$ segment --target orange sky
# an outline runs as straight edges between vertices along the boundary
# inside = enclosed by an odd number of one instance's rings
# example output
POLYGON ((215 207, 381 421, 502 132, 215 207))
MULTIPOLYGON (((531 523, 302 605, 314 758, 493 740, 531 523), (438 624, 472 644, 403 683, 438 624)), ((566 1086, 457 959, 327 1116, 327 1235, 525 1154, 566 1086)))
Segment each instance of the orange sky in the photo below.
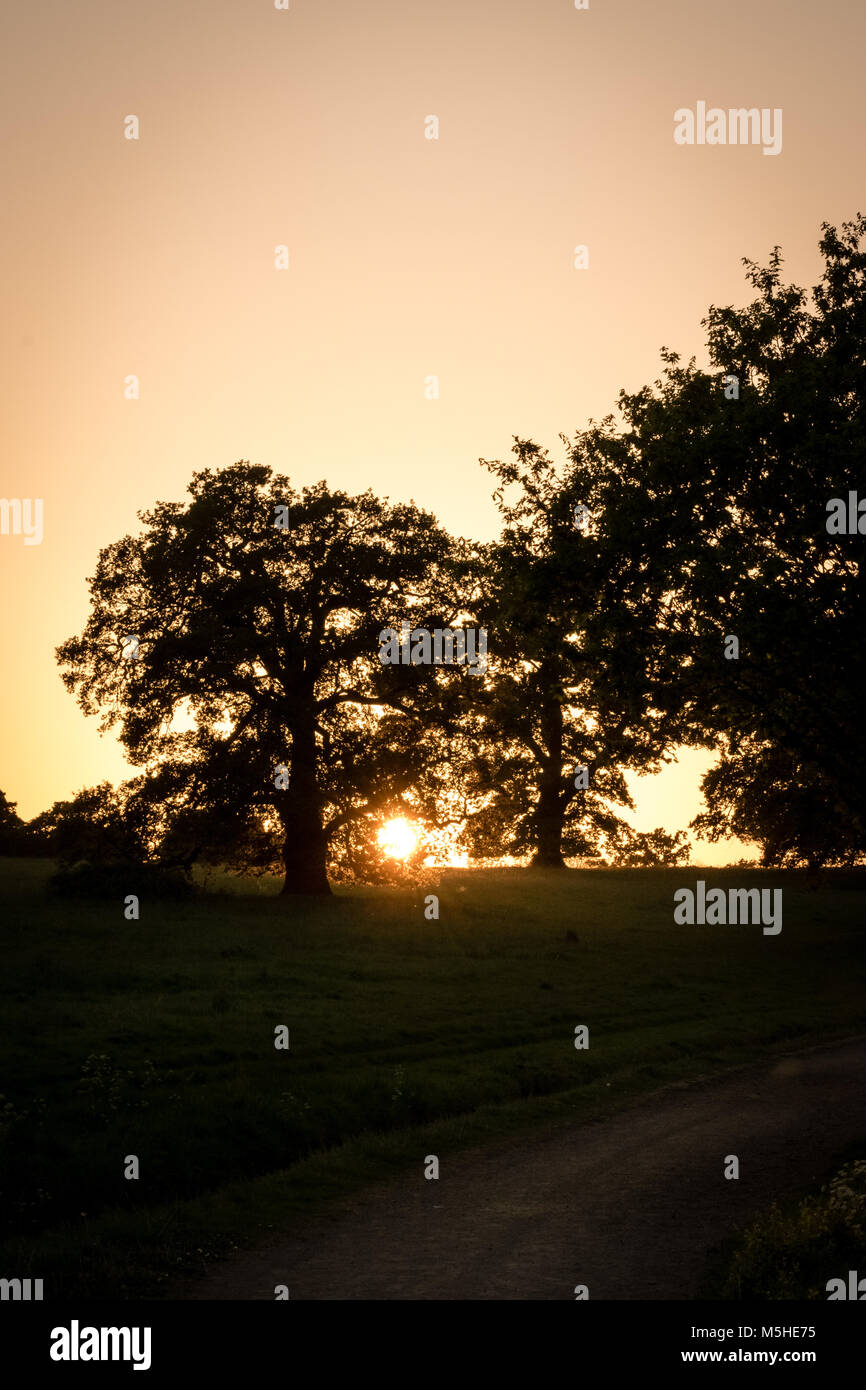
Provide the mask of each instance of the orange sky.
MULTIPOLYGON (((485 539, 496 529, 490 477, 475 460, 506 454, 515 433, 548 445, 612 408, 620 386, 634 389, 657 374, 661 344, 701 356, 706 307, 746 299, 740 256, 762 260, 781 242, 790 278, 810 286, 819 275, 819 223, 848 219, 864 204, 862 88, 866 11, 849 0, 735 0, 723 6, 696 0, 592 0, 586 12, 566 0, 330 0, 295 0, 282 12, 265 0, 97 0, 81 7, 52 1, 8 7, 1 34, 3 127, 2 497, 44 498, 43 544, 0 535, 3 588, 0 786, 27 817, 83 785, 124 775, 120 749, 81 714, 58 677, 53 648, 85 622, 86 584, 99 547, 136 526, 135 512, 161 498, 181 498, 193 469, 251 459, 289 473, 298 484, 315 481, 419 502, 455 531, 485 539), (707 105, 783 109, 783 152, 766 158, 758 147, 677 146, 673 138, 675 109, 707 105), (274 270, 274 246, 289 245, 290 269, 274 270), (123 139, 126 115, 140 117, 140 140, 123 139), (124 378, 139 375, 140 400, 124 400, 124 378), (589 270, 572 268, 576 244, 589 246, 589 270), (424 399, 425 377, 439 376, 439 400, 424 399), (426 116, 439 117, 439 140, 424 139, 426 116)), ((691 753, 656 781, 637 781, 640 826, 682 827, 698 809, 697 778, 707 756, 691 753)), ((725 862, 740 851, 729 844, 697 850, 703 862, 725 862)))

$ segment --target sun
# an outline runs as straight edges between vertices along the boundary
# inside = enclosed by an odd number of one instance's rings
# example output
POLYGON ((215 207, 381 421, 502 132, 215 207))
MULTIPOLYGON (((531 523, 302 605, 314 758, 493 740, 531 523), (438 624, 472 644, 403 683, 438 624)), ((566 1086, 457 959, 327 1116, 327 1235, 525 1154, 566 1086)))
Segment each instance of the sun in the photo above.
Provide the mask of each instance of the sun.
POLYGON ((378 833, 377 840, 387 856, 400 860, 405 860, 417 846, 419 837, 416 831, 410 822, 401 817, 387 822, 378 833))

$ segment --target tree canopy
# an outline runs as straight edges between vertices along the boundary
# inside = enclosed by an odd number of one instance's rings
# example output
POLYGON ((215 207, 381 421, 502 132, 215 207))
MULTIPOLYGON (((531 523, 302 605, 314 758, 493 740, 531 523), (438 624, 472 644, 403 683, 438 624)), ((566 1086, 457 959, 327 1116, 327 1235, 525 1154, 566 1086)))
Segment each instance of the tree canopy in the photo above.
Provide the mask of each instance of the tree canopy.
POLYGON ((862 565, 866 524, 842 535, 828 529, 832 500, 866 488, 866 253, 861 248, 866 220, 861 216, 838 231, 825 223, 821 241, 824 275, 811 294, 782 280, 782 256, 776 247, 766 268, 744 261, 756 298, 745 309, 711 308, 707 319, 709 368, 665 351, 664 378, 634 394, 621 393, 618 413, 577 436, 571 450, 599 479, 597 506, 609 544, 633 555, 644 583, 663 595, 659 629, 680 674, 666 688, 666 701, 681 710, 688 739, 719 749, 720 761, 703 783, 707 809, 694 824, 712 838, 735 833, 760 842, 765 863, 843 863, 866 851, 866 803, 861 773, 866 749, 859 707, 866 669, 862 565))
POLYGON ((677 739, 677 715, 658 696, 665 679, 665 648, 654 641, 655 599, 649 592, 623 584, 631 552, 606 547, 585 501, 590 491, 582 468, 558 471, 546 451, 530 441, 515 440, 512 460, 485 463, 500 481, 495 496, 504 521, 500 540, 488 548, 481 614, 495 636, 488 682, 475 701, 471 790, 480 805, 469 817, 469 839, 477 853, 529 855, 537 868, 561 867, 566 857, 595 860, 606 854, 622 862, 632 854, 674 862, 684 850, 658 830, 651 841, 637 834, 617 812, 617 807, 633 808, 624 772, 656 770, 677 739))
POLYGON ((330 492, 324 483, 297 491, 266 467, 240 464, 193 475, 188 505, 161 503, 141 517, 144 530, 102 550, 91 584, 91 613, 84 632, 58 649, 65 681, 87 713, 102 713, 103 728, 117 725, 130 761, 148 770, 136 798, 167 809, 159 833, 187 858, 239 857, 243 863, 266 863, 281 854, 287 892, 327 892, 329 866, 372 854, 370 829, 395 811, 434 796, 444 770, 429 713, 435 703, 448 719, 432 668, 381 664, 379 631, 402 623, 455 619, 462 604, 460 549, 430 515, 411 505, 390 505, 372 496, 330 492))
POLYGON ((692 825, 706 836, 756 839, 766 864, 851 862, 866 854, 865 736, 858 712, 866 658, 862 570, 866 490, 866 218, 822 234, 823 277, 811 294, 784 282, 778 247, 766 267, 744 261, 755 298, 743 309, 711 307, 707 319, 707 366, 663 348, 661 379, 619 399, 617 412, 567 438, 561 468, 533 441, 515 437, 512 459, 481 462, 495 475, 502 534, 485 547, 449 536, 432 515, 415 506, 313 486, 296 491, 287 478, 248 462, 193 474, 187 503, 160 503, 141 516, 142 531, 103 549, 90 584, 91 610, 85 630, 58 649, 64 680, 86 710, 117 730, 138 775, 119 793, 95 787, 54 817, 57 843, 88 807, 105 840, 123 822, 143 853, 186 866, 203 859, 248 869, 284 867, 286 892, 327 892, 329 875, 374 878, 387 872, 374 833, 389 817, 406 814, 429 828, 451 824, 474 857, 519 855, 550 869, 572 858, 637 863, 676 862, 686 854, 682 833, 635 834, 621 813, 632 807, 626 774, 654 772, 684 743, 714 749, 719 759, 703 781, 705 808, 692 825), (475 627, 489 633, 486 669, 444 669, 421 650, 392 665, 380 660, 382 630, 475 627))

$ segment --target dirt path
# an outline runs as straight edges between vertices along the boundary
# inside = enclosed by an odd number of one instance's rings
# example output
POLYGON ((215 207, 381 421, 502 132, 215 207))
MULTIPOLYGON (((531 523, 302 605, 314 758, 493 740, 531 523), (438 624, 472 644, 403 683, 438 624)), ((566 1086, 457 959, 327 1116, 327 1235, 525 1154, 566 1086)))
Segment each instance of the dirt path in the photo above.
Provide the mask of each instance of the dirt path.
POLYGON ((825 1165, 844 1144, 866 1137, 866 1037, 783 1057, 721 1078, 659 1092, 606 1120, 562 1129, 549 1138, 516 1140, 453 1157, 440 1153, 440 1181, 425 1180, 421 1153, 417 1169, 348 1203, 337 1215, 313 1219, 269 1248, 243 1253, 175 1296, 196 1299, 273 1299, 275 1284, 286 1284, 292 1300, 413 1299, 531 1300, 573 1299, 575 1284, 587 1284, 591 1299, 693 1299, 708 1249, 745 1218, 823 1176, 825 1165), (733 1153, 740 1159, 739 1181, 723 1178, 724 1158, 733 1153))

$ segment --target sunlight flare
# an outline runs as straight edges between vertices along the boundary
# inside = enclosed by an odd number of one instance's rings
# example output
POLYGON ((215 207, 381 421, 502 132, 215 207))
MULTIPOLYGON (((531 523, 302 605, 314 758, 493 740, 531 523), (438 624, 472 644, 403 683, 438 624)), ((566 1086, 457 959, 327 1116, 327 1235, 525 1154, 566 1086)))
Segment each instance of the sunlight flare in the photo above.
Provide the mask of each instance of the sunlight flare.
POLYGON ((387 822, 378 833, 378 842, 387 856, 400 860, 405 860, 414 850, 418 842, 419 836, 410 822, 401 817, 387 822))

